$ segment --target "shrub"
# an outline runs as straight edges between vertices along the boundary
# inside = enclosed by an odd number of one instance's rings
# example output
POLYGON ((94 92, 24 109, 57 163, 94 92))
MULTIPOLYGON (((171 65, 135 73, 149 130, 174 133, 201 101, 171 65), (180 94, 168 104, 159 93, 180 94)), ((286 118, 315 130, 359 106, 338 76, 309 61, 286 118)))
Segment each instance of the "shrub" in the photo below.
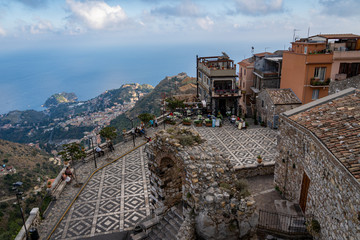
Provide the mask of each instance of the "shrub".
POLYGON ((191 122, 191 119, 188 117, 187 117, 183 119, 183 122, 188 122, 186 123, 191 122))
POLYGON ((206 123, 211 123, 213 121, 211 119, 207 118, 205 120, 206 123))

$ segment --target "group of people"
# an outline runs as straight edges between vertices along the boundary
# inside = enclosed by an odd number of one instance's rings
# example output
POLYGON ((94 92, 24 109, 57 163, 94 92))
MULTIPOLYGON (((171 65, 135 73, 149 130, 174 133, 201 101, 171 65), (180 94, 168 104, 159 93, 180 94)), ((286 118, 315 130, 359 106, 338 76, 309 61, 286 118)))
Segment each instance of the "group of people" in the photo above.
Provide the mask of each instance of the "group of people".
POLYGON ((65 171, 64 172, 62 176, 62 180, 63 180, 67 183, 71 183, 72 178, 74 178, 75 177, 71 170, 69 166, 67 166, 65 171))

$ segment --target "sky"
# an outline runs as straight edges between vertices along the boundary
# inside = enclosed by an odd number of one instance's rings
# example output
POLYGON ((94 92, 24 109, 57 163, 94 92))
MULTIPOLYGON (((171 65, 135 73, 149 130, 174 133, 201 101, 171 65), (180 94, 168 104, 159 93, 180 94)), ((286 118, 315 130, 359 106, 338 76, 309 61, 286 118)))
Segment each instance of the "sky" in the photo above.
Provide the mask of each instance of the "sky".
POLYGON ((95 97, 106 90, 117 88, 126 83, 147 83, 154 86, 166 76, 172 76, 184 71, 190 76, 196 76, 196 55, 203 56, 220 55, 223 50, 236 62, 251 56, 252 46, 255 53, 288 49, 293 38, 300 38, 323 33, 349 33, 360 34, 360 25, 359 18, 360 0, 218 0, 29 0, 0 0, 0 114, 16 109, 20 110, 31 109, 42 110, 41 106, 52 94, 64 91, 76 93, 80 100, 85 100, 95 97))
POLYGON ((276 51, 275 47, 287 48, 294 34, 299 37, 306 37, 309 31, 310 35, 321 33, 354 33, 360 34, 360 26, 358 16, 359 0, 236 0, 217 1, 209 0, 129 0, 125 1, 115 0, 0 0, 0 51, 8 51, 49 47, 64 46, 85 48, 89 47, 126 45, 158 46, 165 45, 205 43, 209 42, 221 45, 249 43, 255 45, 255 51, 260 52, 266 48, 270 51, 276 51))

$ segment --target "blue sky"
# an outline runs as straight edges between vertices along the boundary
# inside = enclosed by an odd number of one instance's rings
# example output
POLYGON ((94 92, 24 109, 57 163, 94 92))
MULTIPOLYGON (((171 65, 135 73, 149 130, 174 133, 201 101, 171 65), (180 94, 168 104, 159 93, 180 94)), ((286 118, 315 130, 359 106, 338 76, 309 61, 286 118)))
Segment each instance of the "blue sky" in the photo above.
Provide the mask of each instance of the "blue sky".
POLYGON ((15 50, 48 46, 63 46, 82 47, 143 44, 151 46, 155 45, 185 43, 185 44, 208 42, 225 45, 231 43, 248 43, 254 41, 269 43, 269 50, 276 50, 271 44, 287 47, 292 39, 294 29, 298 29, 296 35, 300 37, 306 37, 310 26, 310 36, 319 33, 351 33, 360 34, 360 26, 358 16, 358 9, 360 9, 360 0, 344 0, 340 1, 332 0, 237 0, 216 1, 208 0, 129 0, 125 1, 111 0, 0 0, 0 50, 15 50))

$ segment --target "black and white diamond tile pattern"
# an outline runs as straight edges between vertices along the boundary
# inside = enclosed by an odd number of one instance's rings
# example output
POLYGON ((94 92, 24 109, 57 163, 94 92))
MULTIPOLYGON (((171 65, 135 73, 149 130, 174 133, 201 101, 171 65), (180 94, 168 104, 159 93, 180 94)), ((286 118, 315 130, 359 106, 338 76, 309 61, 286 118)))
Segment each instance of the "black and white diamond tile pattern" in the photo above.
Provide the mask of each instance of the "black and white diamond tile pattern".
POLYGON ((147 189, 150 189, 146 158, 143 154, 143 149, 139 148, 110 165, 98 171, 90 180, 54 233, 51 238, 54 239, 76 239, 87 238, 95 235, 127 230, 135 226, 136 223, 150 214, 149 198, 147 189))
POLYGON ((225 122, 224 126, 220 128, 213 128, 207 127, 195 128, 204 139, 206 139, 209 144, 216 146, 223 155, 229 159, 234 166, 239 166, 256 163, 256 159, 258 155, 262 155, 264 163, 274 161, 276 154, 276 145, 277 131, 266 128, 251 128, 244 130, 239 130, 227 122, 225 122))
POLYGON ((120 225, 119 221, 120 217, 120 214, 113 214, 115 215, 105 216, 101 216, 97 218, 97 220, 95 232, 98 233, 110 232, 111 231, 116 231, 116 230, 120 231, 120 225))

